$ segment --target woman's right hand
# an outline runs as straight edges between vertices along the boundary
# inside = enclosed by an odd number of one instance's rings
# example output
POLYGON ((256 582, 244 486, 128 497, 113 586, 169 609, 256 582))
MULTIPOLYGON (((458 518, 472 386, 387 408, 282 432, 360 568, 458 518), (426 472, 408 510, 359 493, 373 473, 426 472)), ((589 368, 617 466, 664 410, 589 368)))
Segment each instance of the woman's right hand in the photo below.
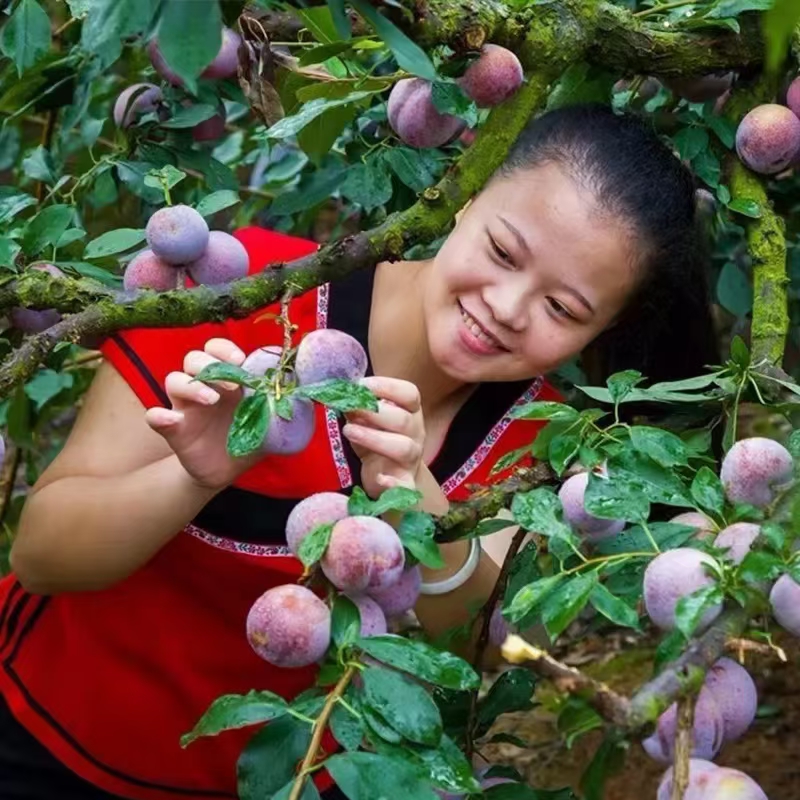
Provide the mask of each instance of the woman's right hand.
POLYGON ((184 357, 183 371, 171 372, 166 378, 165 389, 173 408, 154 407, 147 410, 145 416, 148 425, 165 439, 186 470, 197 484, 206 488, 221 489, 233 482, 235 478, 262 458, 263 454, 257 451, 246 457, 234 458, 227 453, 227 438, 235 409, 242 396, 241 388, 231 383, 216 383, 212 386, 192 379, 208 364, 219 361, 241 366, 246 356, 231 340, 216 338, 207 341, 203 351, 193 350, 184 357))

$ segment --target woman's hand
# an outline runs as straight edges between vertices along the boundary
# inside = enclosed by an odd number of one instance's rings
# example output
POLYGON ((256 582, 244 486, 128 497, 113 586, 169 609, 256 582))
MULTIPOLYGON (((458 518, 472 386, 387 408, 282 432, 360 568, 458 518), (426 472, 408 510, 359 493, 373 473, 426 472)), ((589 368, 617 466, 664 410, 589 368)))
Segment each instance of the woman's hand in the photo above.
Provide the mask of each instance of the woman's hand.
POLYGON ((241 388, 234 384, 215 381, 213 387, 192 379, 208 364, 219 361, 241 366, 246 356, 231 340, 216 338, 207 341, 203 351, 195 350, 188 352, 184 359, 183 370, 170 373, 165 380, 165 389, 173 408, 154 407, 147 410, 145 418, 149 426, 166 440, 186 470, 197 484, 207 488, 220 489, 232 483, 235 478, 263 457, 259 451, 241 459, 230 456, 227 451, 227 438, 234 411, 242 395, 241 388))
POLYGON ((374 499, 387 489, 396 486, 415 488, 420 470, 423 465, 423 448, 425 433, 419 389, 408 381, 380 376, 363 378, 361 382, 378 397, 378 412, 359 411, 346 414, 348 422, 343 428, 343 434, 351 443, 362 464, 361 476, 363 487, 367 494, 374 499))

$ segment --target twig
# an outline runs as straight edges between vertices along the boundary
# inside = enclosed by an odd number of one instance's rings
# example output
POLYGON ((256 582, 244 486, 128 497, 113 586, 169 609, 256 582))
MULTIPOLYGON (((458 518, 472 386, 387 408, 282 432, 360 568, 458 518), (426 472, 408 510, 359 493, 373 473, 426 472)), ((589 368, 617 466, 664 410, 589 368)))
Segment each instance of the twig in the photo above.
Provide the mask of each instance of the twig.
MULTIPOLYGON (((521 526, 513 537, 490 596, 479 612, 479 617, 481 624, 473 665, 476 674, 482 674, 484 655, 489 639, 491 620, 496 606, 505 590, 510 570, 514 559, 528 531, 521 526)), ((472 693, 470 699, 470 706, 465 736, 465 750, 467 758, 471 759, 474 749, 474 741, 477 723, 477 710, 479 689, 475 689, 472 693)))
POLYGON ((678 700, 678 724, 674 755, 674 764, 671 800, 682 800, 689 783, 689 762, 692 749, 695 700, 693 694, 688 694, 678 700))
POLYGON ((314 724, 314 733, 299 771, 287 800, 297 800, 301 798, 306 779, 317 757, 325 730, 331 715, 339 698, 343 695, 357 669, 356 665, 350 664, 332 691, 327 698, 320 714, 314 724))
POLYGON ((5 517, 16 480, 16 476, 21 458, 21 450, 12 441, 6 440, 6 447, 5 458, 0 476, 0 523, 1 525, 5 517))
MULTIPOLYGON (((41 145, 45 150, 49 152, 55 130, 57 115, 56 109, 51 109, 47 114, 44 128, 41 139, 41 145)), ((36 194, 37 199, 40 204, 43 202, 47 186, 44 180, 37 181, 36 194)))
POLYGON ((632 13, 632 16, 638 19, 641 19, 663 11, 694 4, 695 0, 674 0, 676 1, 658 5, 640 11, 632 13))

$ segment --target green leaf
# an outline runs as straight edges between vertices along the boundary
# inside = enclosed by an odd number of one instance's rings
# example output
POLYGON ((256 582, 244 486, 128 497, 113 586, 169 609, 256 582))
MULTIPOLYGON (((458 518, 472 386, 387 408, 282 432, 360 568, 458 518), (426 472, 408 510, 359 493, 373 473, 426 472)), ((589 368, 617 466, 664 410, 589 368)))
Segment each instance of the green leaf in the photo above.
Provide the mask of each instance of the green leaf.
POLYGON ((526 529, 548 537, 550 551, 559 559, 565 558, 578 549, 580 542, 570 527, 563 519, 563 511, 560 500, 550 488, 540 487, 529 492, 515 495, 511 508, 513 519, 526 529))
POLYGON ((566 580, 546 598, 541 608, 542 620, 548 632, 553 639, 559 636, 584 608, 597 584, 597 574, 593 573, 573 576, 566 580))
POLYGON ((691 487, 692 498, 703 508, 714 513, 721 515, 724 508, 725 499, 723 485, 718 476, 708 466, 702 466, 693 479, 691 487))
POLYGON ((681 159, 689 161, 693 159, 700 153, 708 148, 709 144, 709 137, 705 128, 699 127, 686 127, 679 131, 673 138, 673 142, 678 152, 681 159))
POLYGON ((218 0, 198 0, 188 3, 183 0, 166 0, 162 3, 157 32, 158 46, 168 66, 183 80, 190 91, 195 91, 199 74, 208 66, 218 53, 222 44, 222 21, 218 0))
POLYGON ((550 441, 548 452, 548 457, 551 465, 559 477, 562 476, 564 471, 578 453, 582 439, 580 432, 576 430, 563 433, 556 436, 550 441))
POLYGON ((432 83, 431 92, 431 99, 436 110, 440 113, 458 117, 464 120, 467 126, 472 127, 478 123, 478 110, 476 104, 464 92, 458 84, 452 81, 437 80, 432 83))
POLYGON ((724 595, 717 583, 704 587, 687 596, 681 597, 678 601, 675 612, 676 627, 687 639, 692 636, 706 611, 715 605, 722 603, 724 595))
MULTIPOLYGON (((353 601, 342 593, 335 598, 331 614, 331 635, 336 646, 340 648, 355 642, 359 635, 361 624, 359 609, 353 601)), ((323 526, 331 528, 333 526, 323 526)))
POLYGON ((241 385, 248 385, 255 386, 259 380, 249 372, 238 366, 223 362, 213 362, 205 367, 195 376, 193 380, 208 383, 216 381, 225 381, 241 385))
MULTIPOLYGON (((693 504, 690 498, 688 489, 679 475, 673 470, 663 467, 643 453, 632 450, 624 450, 608 458, 609 481, 624 481, 639 487, 645 493, 650 502, 690 508, 693 504)), ((589 487, 597 476, 592 474, 589 483, 589 487)), ((594 515, 595 511, 587 506, 587 510, 594 515)))
POLYGON ((387 149, 384 153, 384 160, 402 182, 416 192, 421 192, 435 181, 427 166, 426 161, 418 151, 407 147, 398 146, 387 149))
POLYGON ((74 379, 72 373, 64 372, 57 372, 51 369, 40 369, 33 378, 25 386, 25 393, 35 404, 37 412, 50 400, 57 396, 62 390, 72 388, 74 379))
POLYGON ((302 104, 294 114, 283 118, 275 123, 265 132, 264 136, 269 139, 283 139, 297 135, 303 128, 329 109, 355 103, 372 96, 372 92, 362 91, 353 93, 343 98, 327 99, 321 98, 302 104))
POLYGON ((776 523, 770 521, 765 523, 761 526, 760 535, 776 552, 781 552, 786 545, 787 537, 786 532, 782 526, 776 523))
POLYGON ((591 591, 590 602, 597 611, 615 624, 639 630, 639 617, 636 611, 623 601, 614 595, 601 583, 597 583, 591 591))
POLYGON ((762 551, 749 551, 737 569, 737 574, 740 579, 748 583, 755 584, 766 581, 770 581, 778 577, 783 570, 784 562, 780 558, 773 554, 762 551))
POLYGON ((293 778, 299 761, 303 758, 311 740, 311 726, 293 716, 285 715, 272 721, 252 737, 239 757, 237 764, 238 796, 241 800, 263 800, 278 791, 293 778))
POLYGON ((492 685, 484 698, 478 702, 478 715, 479 735, 483 735, 501 714, 519 711, 527 711, 533 707, 532 699, 538 678, 529 670, 522 667, 508 669, 492 685))
POLYGON ((348 501, 348 514, 351 516, 372 516, 373 502, 360 486, 354 486, 348 501))
POLYGON ((345 40, 351 38, 351 31, 350 20, 345 7, 345 0, 326 0, 329 7, 333 23, 337 34, 340 38, 345 40))
POLYGON ((299 8, 295 12, 301 18, 316 41, 325 43, 337 40, 337 30, 330 8, 321 7, 299 8))
POLYGON ((755 201, 743 198, 736 198, 727 205, 730 210, 748 217, 757 219, 762 216, 762 207, 755 201))
POLYGON ((712 113, 704 119, 705 121, 714 132, 723 144, 729 149, 733 149, 735 142, 735 138, 737 127, 732 121, 723 116, 712 113))
POLYGON ((606 737, 596 751, 589 765, 581 776, 580 786, 584 793, 585 800, 602 800, 606 797, 605 790, 606 780, 621 771, 624 765, 627 749, 626 742, 620 740, 619 735, 612 731, 606 737))
POLYGON ((449 792, 455 792, 460 794, 464 792, 474 792, 479 790, 479 783, 474 777, 471 765, 463 753, 451 738, 445 735, 436 749, 409 745, 402 746, 403 755, 410 755, 418 761, 426 773, 426 777, 439 788, 449 792))
POLYGON ((0 224, 10 221, 19 213, 26 208, 37 204, 36 198, 28 194, 19 191, 12 187, 5 186, 0 186, 0 224))
POLYGON ((800 4, 795 0, 762 0, 768 4, 769 11, 765 14, 762 27, 767 46, 766 61, 767 71, 772 74, 780 67, 786 56, 787 47, 793 32, 800 19, 800 4))
POLYGON ((571 695, 561 707, 557 722, 557 728, 564 738, 567 749, 571 748, 576 739, 589 732, 603 726, 603 719, 583 698, 571 695))
MULTIPOLYGON (((315 783, 309 779, 305 783, 298 800, 322 800, 315 783)), ((279 791, 268 800, 289 800, 295 783, 293 778, 279 791)))
POLYGON ((503 613, 512 623, 520 623, 534 612, 539 609, 544 602, 560 585, 564 578, 563 572, 555 575, 544 577, 524 586, 517 592, 503 613))
POLYGON ((330 722, 331 731, 335 739, 348 751, 358 750, 365 735, 365 727, 361 718, 351 713, 344 705, 337 703, 332 714, 330 722))
POLYGON ((720 0, 703 16, 708 19, 717 19, 734 18, 745 12, 754 11, 764 11, 769 9, 774 5, 774 0, 720 0))
POLYGON ((34 65, 50 48, 51 36, 50 20, 47 14, 35 0, 20 0, 15 10, 0 31, 0 52, 14 61, 18 76, 22 76, 26 69, 34 65))
POLYGON ((549 94, 546 109, 550 110, 567 105, 586 102, 598 102, 607 103, 613 83, 619 77, 584 61, 569 66, 555 83, 549 94))
POLYGON ((143 182, 145 186, 163 191, 164 188, 171 189, 180 182, 187 177, 186 173, 176 168, 170 164, 167 164, 158 169, 153 169, 149 171, 144 175, 143 182))
POLYGON ((261 447, 268 430, 270 419, 269 407, 266 394, 259 392, 241 400, 236 409, 227 439, 227 452, 234 457, 241 457, 249 454, 261 447))
POLYGON ((269 691, 251 691, 245 695, 236 694, 224 695, 214 700, 192 730, 181 737, 181 747, 186 747, 200 737, 216 735, 223 731, 240 728, 273 720, 284 715, 289 706, 283 698, 269 691))
POLYGON ((330 541, 333 528, 333 524, 328 523, 320 525, 303 538, 298 549, 298 557, 306 568, 310 567, 322 558, 330 541))
POLYGON ((647 496, 643 494, 639 485, 623 474, 604 477, 591 472, 584 497, 584 508, 592 515, 605 519, 618 519, 633 522, 639 522, 647 519, 650 512, 650 502, 647 496))
POLYGON ((6 425, 8 434, 14 443, 19 445, 28 446, 32 444, 31 425, 31 414, 30 403, 22 385, 18 385, 11 398, 7 413, 6 425))
POLYGON ((490 476, 494 476, 508 469, 513 466, 521 460, 526 458, 531 455, 532 450, 531 445, 527 445, 509 452, 497 459, 490 472, 490 476))
POLYGON ((349 168, 341 187, 341 192, 346 198, 368 210, 373 209, 388 202, 392 195, 392 181, 382 158, 373 156, 364 163, 358 163, 349 168))
POLYGON ((440 650, 422 642, 409 640, 399 636, 388 634, 359 639, 358 644, 362 650, 376 659, 431 683, 446 688, 464 690, 476 689, 480 683, 480 678, 471 666, 464 660, 447 651, 440 650))
POLYGON ((672 432, 649 426, 632 426, 629 431, 633 447, 648 456, 658 463, 665 467, 688 464, 688 452, 682 440, 672 432))
POLYGON ((36 215, 27 225, 22 238, 22 247, 24 252, 30 256, 36 255, 49 246, 56 244, 70 225, 74 214, 73 207, 66 205, 53 205, 45 208, 36 215))
POLYGON ((325 766, 342 792, 351 800, 396 800, 401 797, 405 800, 437 800, 436 796, 414 765, 396 758, 369 752, 351 752, 332 756, 325 762, 325 766))
POLYGON ((334 144, 345 128, 355 117, 358 110, 354 103, 326 110, 303 128, 297 135, 298 144, 307 155, 317 163, 331 150, 334 144))
POLYGON ((298 386, 294 393, 300 396, 308 398, 329 407, 338 412, 345 413, 362 409, 372 411, 378 411, 377 397, 365 386, 340 379, 334 379, 317 383, 298 386))
MULTIPOLYGON (((636 525, 624 530, 614 537, 595 543, 595 549, 599 554, 608 555, 629 552, 646 552, 652 550, 652 544, 643 527, 636 525)), ((666 522, 648 522, 647 526, 651 536, 662 551, 680 547, 696 535, 696 529, 689 526, 666 522)))
POLYGON ((393 745, 398 745, 403 742, 403 736, 392 727, 388 723, 384 718, 373 709, 364 703, 359 703, 359 709, 367 728, 379 737, 376 741, 372 735, 367 737, 373 745, 377 746, 383 742, 387 742, 393 745))
POLYGON ((369 667, 361 673, 363 684, 364 700, 374 711, 382 716, 393 729, 410 741, 429 746, 437 746, 441 739, 443 730, 440 712, 434 701, 424 688, 401 673, 380 667, 369 667))
POLYGON ((511 411, 510 416, 515 419, 538 420, 543 419, 563 421, 574 421, 578 419, 579 413, 576 409, 561 403, 549 401, 537 401, 525 404, 511 411))
POLYGON ((403 70, 430 81, 435 81, 438 77, 435 67, 426 52, 365 0, 351 0, 350 5, 373 26, 376 32, 391 50, 399 67, 403 70))
POLYGON ((81 45, 85 51, 97 55, 100 67, 110 65, 119 57, 122 49, 122 40, 135 35, 146 33, 150 27, 157 5, 156 0, 89 0, 91 4, 82 24, 81 35, 81 45))
POLYGON ((606 380, 611 400, 615 404, 620 403, 643 378, 642 374, 635 370, 626 370, 612 375, 606 380))
POLYGON ((420 563, 432 569, 440 569, 445 566, 445 562, 434 539, 435 531, 435 525, 430 515, 424 512, 416 511, 407 511, 401 519, 397 531, 403 545, 420 563))
POLYGON ((123 228, 106 232, 88 243, 84 252, 84 258, 100 258, 128 250, 145 240, 145 231, 140 229, 123 228))
POLYGON ((329 199, 331 195, 339 191, 344 168, 338 167, 328 170, 315 170, 307 179, 300 182, 299 186, 294 187, 277 197, 270 206, 270 211, 277 215, 291 214, 311 209, 321 202, 329 199))
POLYGON ((735 261, 728 261, 721 270, 717 281, 716 290, 718 300, 725 309, 737 316, 743 316, 751 311, 753 304, 753 289, 749 278, 735 261))
POLYGON ((217 113, 217 108, 209 104, 198 103, 192 105, 180 108, 167 120, 160 123, 160 127, 167 129, 180 129, 191 128, 198 124, 211 118, 217 113))
POLYGON ((692 166, 695 172, 705 183, 713 188, 718 188, 721 171, 721 166, 719 160, 712 150, 706 149, 697 155, 692 162, 692 166))
POLYGON ((238 192, 231 190, 219 190, 208 195, 203 198, 197 203, 196 210, 204 217, 208 217, 224 209, 241 202, 238 192))
POLYGON ((663 638, 657 647, 654 659, 654 671, 657 674, 668 664, 676 660, 682 653, 686 646, 686 639, 680 630, 675 629, 663 638))

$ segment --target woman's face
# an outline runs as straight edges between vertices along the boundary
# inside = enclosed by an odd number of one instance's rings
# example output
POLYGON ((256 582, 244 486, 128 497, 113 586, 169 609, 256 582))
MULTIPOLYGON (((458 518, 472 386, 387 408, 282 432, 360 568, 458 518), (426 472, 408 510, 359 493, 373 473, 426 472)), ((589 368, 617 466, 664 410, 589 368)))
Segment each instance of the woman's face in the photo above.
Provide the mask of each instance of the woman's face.
POLYGON ((445 375, 465 383, 523 380, 548 372, 575 356, 617 318, 636 284, 634 240, 629 229, 599 211, 591 191, 581 188, 560 166, 550 163, 493 179, 463 213, 456 226, 434 259, 424 301, 426 331, 432 356, 445 375))

